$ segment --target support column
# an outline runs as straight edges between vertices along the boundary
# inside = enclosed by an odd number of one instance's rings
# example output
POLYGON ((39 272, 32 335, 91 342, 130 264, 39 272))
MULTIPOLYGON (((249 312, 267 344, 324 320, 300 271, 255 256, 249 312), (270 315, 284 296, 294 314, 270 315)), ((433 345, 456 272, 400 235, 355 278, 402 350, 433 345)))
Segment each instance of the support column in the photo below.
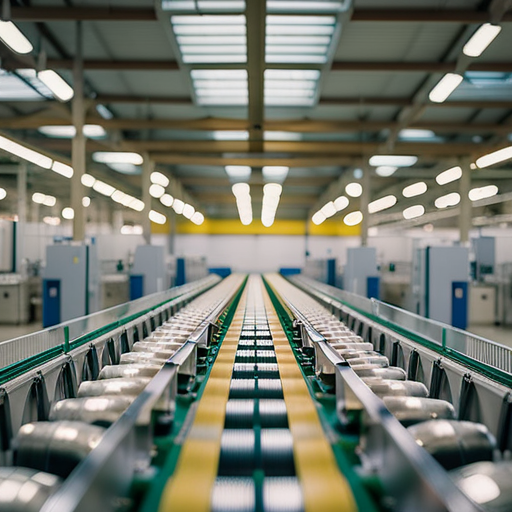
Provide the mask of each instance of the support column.
POLYGON ((363 219, 361 223, 361 246, 367 246, 368 239, 369 217, 368 209, 368 205, 370 201, 371 187, 371 167, 368 165, 362 165, 363 172, 362 185, 363 189, 362 194, 360 200, 360 210, 363 215, 363 219))
POLYGON ((18 217, 16 237, 16 259, 15 268, 17 273, 22 273, 24 269, 22 264, 25 256, 25 229, 27 218, 27 162, 21 162, 18 168, 17 181, 17 213, 18 217))
POLYGON ((73 240, 82 242, 85 238, 85 209, 82 204, 82 199, 84 195, 84 188, 81 182, 82 175, 85 173, 86 165, 86 141, 83 131, 83 127, 85 120, 84 94, 83 87, 83 31, 82 22, 78 21, 76 24, 76 48, 73 66, 73 76, 74 96, 72 102, 72 119, 76 132, 72 142, 72 165, 74 172, 71 181, 71 206, 74 210, 73 229, 73 240))
POLYGON ((460 241, 461 245, 467 245, 469 242, 469 232, 472 226, 472 205, 468 195, 471 188, 471 171, 470 166, 471 160, 468 158, 462 158, 460 161, 460 165, 462 169, 462 176, 459 183, 459 193, 461 197, 460 206, 459 225, 460 241))
POLYGON ((169 211, 169 212, 168 216, 170 225, 169 244, 169 254, 174 255, 175 253, 176 230, 176 215, 174 211, 169 211))
POLYGON ((149 218, 149 213, 151 210, 151 206, 152 198, 149 192, 149 189, 151 185, 151 181, 150 176, 154 169, 154 162, 151 161, 148 154, 144 154, 144 159, 142 171, 142 200, 144 203, 144 208, 142 211, 142 220, 143 236, 146 244, 151 244, 151 222, 149 218))

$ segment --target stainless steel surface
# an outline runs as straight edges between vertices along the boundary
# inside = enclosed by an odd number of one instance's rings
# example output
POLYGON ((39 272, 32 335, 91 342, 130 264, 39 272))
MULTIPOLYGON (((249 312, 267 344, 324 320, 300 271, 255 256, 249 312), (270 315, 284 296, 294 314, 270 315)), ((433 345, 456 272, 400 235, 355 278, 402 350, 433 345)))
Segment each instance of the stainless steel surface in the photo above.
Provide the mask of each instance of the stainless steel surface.
POLYGON ((405 381, 407 379, 407 375, 405 371, 401 368, 397 367, 389 367, 383 368, 376 365, 359 365, 352 368, 355 373, 361 378, 366 377, 378 377, 384 379, 401 380, 405 381))
POLYGON ((447 419, 452 420, 456 419, 456 413, 454 408, 449 402, 442 400, 421 397, 397 396, 384 396, 383 401, 387 408, 403 425, 407 427, 420 422, 438 419, 447 419))
POLYGON ((123 378, 107 379, 96 381, 84 381, 79 387, 77 396, 80 398, 84 397, 103 396, 137 396, 144 390, 151 380, 150 378, 140 377, 132 378, 123 378))
POLYGON ((162 367, 158 365, 130 364, 132 365, 111 365, 103 367, 98 377, 99 380, 117 378, 146 377, 150 378, 157 374, 162 367))
POLYGON ((428 391, 425 385, 419 382, 409 381, 383 379, 378 377, 363 377, 362 379, 367 386, 378 396, 382 398, 388 396, 400 396, 423 397, 428 397, 428 391))

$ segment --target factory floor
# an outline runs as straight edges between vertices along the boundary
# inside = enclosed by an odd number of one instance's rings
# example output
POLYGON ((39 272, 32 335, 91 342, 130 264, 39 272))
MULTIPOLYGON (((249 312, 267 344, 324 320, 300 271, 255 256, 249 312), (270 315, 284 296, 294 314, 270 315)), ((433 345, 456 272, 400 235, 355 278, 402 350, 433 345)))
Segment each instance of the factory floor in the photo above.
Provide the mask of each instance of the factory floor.
POLYGON ((24 335, 33 333, 42 330, 42 325, 40 322, 30 323, 31 324, 16 325, 0 324, 0 342, 16 338, 24 335))

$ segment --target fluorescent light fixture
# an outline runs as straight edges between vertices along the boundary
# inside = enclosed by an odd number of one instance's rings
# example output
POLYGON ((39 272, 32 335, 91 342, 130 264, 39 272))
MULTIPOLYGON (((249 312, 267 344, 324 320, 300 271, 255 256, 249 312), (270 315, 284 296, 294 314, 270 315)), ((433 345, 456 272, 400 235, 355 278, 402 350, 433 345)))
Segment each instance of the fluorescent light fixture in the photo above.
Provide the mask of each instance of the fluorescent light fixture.
POLYGON ((315 225, 319 225, 323 223, 326 219, 326 217, 321 211, 317 211, 312 217, 312 221, 315 225))
POLYGON ((250 186, 246 183, 237 183, 232 186, 232 191, 236 198, 242 197, 250 194, 250 186))
POLYGON ((46 195, 43 200, 42 204, 49 207, 52 207, 56 205, 56 199, 55 197, 50 195, 46 195))
POLYGON ((460 166, 456 166, 445 171, 436 176, 436 182, 440 185, 444 185, 457 180, 461 178, 462 174, 462 169, 460 166))
POLYGON ((469 40, 463 47, 463 53, 470 57, 476 57, 480 56, 496 37, 497 37, 501 30, 501 26, 488 23, 481 25, 469 40))
POLYGON ((183 209, 185 205, 185 204, 182 200, 178 199, 174 199, 174 201, 172 207, 176 214, 181 214, 183 213, 183 209))
MULTIPOLYGON (((39 132, 49 137, 60 138, 73 138, 76 134, 76 128, 72 125, 46 125, 38 128, 39 132)), ((94 139, 103 138, 106 136, 106 132, 102 126, 93 124, 87 124, 83 126, 84 137, 94 139)))
POLYGON ((264 131, 264 141, 297 141, 302 139, 302 134, 294 132, 278 131, 264 131))
POLYGON ((236 202, 240 220, 243 225, 248 225, 252 223, 253 217, 251 200, 250 191, 250 186, 246 183, 237 183, 232 186, 232 191, 236 198, 236 202))
POLYGON ((57 226, 61 224, 61 221, 59 217, 48 216, 44 216, 46 217, 43 217, 43 222, 46 224, 53 226, 57 226))
POLYGON ((165 192, 165 188, 160 185, 156 184, 152 184, 149 188, 149 192, 151 196, 155 198, 159 198, 163 196, 165 192))
POLYGON ((356 198, 361 196, 363 191, 362 185, 356 182, 354 182, 346 185, 345 190, 348 196, 356 198))
POLYGON ((213 139, 223 141, 244 141, 249 139, 249 131, 213 131, 213 139))
POLYGON ((126 204, 126 206, 134 210, 139 212, 143 210, 145 206, 144 202, 136 198, 132 198, 128 204, 126 204))
POLYGON ((362 222, 363 218, 363 213, 359 211, 355 211, 348 214, 344 217, 344 223, 348 226, 353 226, 357 225, 362 222))
POLYGON ((167 207, 171 207, 174 201, 174 199, 172 195, 168 194, 165 194, 160 197, 160 201, 163 205, 167 207))
POLYGON ((81 182, 85 187, 89 187, 89 188, 93 187, 94 184, 96 180, 92 175, 88 174, 83 174, 81 177, 81 182))
POLYGON ((105 105, 101 104, 97 104, 96 106, 96 110, 100 116, 104 119, 111 120, 114 116, 114 115, 105 105))
POLYGON ((429 98, 432 102, 439 103, 444 102, 463 80, 463 78, 461 75, 453 73, 448 73, 444 75, 444 76, 430 92, 429 94, 429 98))
POLYGON ((74 92, 71 86, 58 74, 54 71, 49 69, 38 72, 37 77, 42 82, 47 86, 55 97, 61 101, 66 102, 72 99, 74 92))
POLYGON ((95 152, 92 157, 94 162, 107 164, 116 163, 127 163, 135 165, 141 165, 143 162, 143 158, 140 154, 132 152, 95 152))
POLYGON ((119 190, 117 190, 112 194, 111 199, 114 201, 120 204, 128 204, 131 197, 127 194, 119 190))
POLYGON ((130 163, 116 163, 112 162, 112 163, 105 164, 110 168, 120 173, 130 175, 136 175, 141 173, 140 167, 130 163))
POLYGON ((283 166, 265 166, 262 168, 263 180, 270 182, 282 183, 286 178, 289 171, 289 167, 283 166))
POLYGON ((187 203, 184 205, 183 212, 183 216, 188 219, 190 220, 195 212, 195 208, 191 205, 187 203))
POLYGON ((148 215, 149 219, 153 222, 159 224, 165 224, 166 220, 167 220, 166 216, 154 210, 151 210, 148 215))
POLYGON ((408 167, 412 166, 417 162, 418 158, 417 156, 403 155, 373 155, 369 160, 369 164, 374 167, 383 166, 408 167))
POLYGON ((163 187, 167 187, 168 186, 170 181, 169 180, 165 175, 159 172, 156 171, 151 173, 150 178, 151 183, 159 185, 163 187))
POLYGON ((52 159, 40 153, 15 142, 5 137, 0 136, 0 149, 12 154, 46 169, 50 169, 52 165, 52 159))
POLYGON ((0 40, 10 48, 10 49, 19 54, 28 54, 34 49, 30 42, 17 27, 12 21, 0 21, 0 40))
POLYGON ((73 176, 74 172, 72 167, 68 165, 61 162, 55 161, 54 161, 51 168, 53 171, 67 178, 71 178, 73 176))
POLYGON ((92 188, 96 191, 103 195, 110 197, 114 193, 116 189, 112 186, 106 183, 99 180, 95 180, 95 181, 92 188))
POLYGON ((5 189, 1 188, 0 189, 0 200, 3 200, 7 195, 7 193, 5 189))
POLYGON ((62 211, 62 213, 61 214, 64 219, 70 220, 74 219, 74 212, 73 208, 69 207, 65 207, 62 211))
POLYGON ((262 224, 266 227, 270 227, 274 223, 275 217, 279 202, 282 191, 282 186, 277 183, 267 183, 263 188, 264 195, 263 196, 261 216, 261 220, 262 224))
POLYGON ((402 193, 404 197, 409 198, 417 196, 424 194, 427 190, 427 186, 425 182, 418 182, 408 186, 403 189, 402 193))
POLYGON ((378 166, 375 170, 376 174, 382 177, 389 177, 391 176, 397 171, 398 167, 394 166, 382 165, 384 166, 378 166))
POLYGON ((432 139, 436 137, 435 132, 431 130, 425 129, 403 129, 399 131, 398 136, 400 139, 407 140, 413 140, 432 139))
POLYGON ((282 187, 280 184, 276 183, 267 183, 263 188, 263 190, 264 194, 270 196, 278 197, 281 195, 282 191, 282 187))
POLYGON ((490 153, 479 158, 475 162, 478 168, 485 168, 507 160, 512 158, 512 146, 509 146, 500 150, 490 153))
POLYGON ((126 225, 128 224, 121 226, 120 232, 121 234, 126 235, 142 235, 143 233, 143 229, 141 225, 126 225))
POLYGON ((193 214, 193 215, 190 220, 195 224, 198 225, 202 225, 204 221, 204 215, 201 213, 197 211, 193 214))
POLYGON ((334 200, 334 205, 337 211, 338 212, 343 210, 348 207, 349 203, 349 199, 345 196, 339 196, 338 198, 334 200))
POLYGON ((56 198, 53 196, 40 193, 37 192, 32 195, 32 201, 36 203, 36 204, 40 204, 51 207, 55 206, 56 202, 56 198))
POLYGON ((498 187, 494 185, 487 185, 489 186, 480 187, 470 190, 468 196, 471 201, 476 201, 482 199, 488 198, 494 196, 498 193, 498 187))
POLYGON ((460 194, 454 192, 440 197, 435 200, 435 206, 439 209, 448 208, 446 207, 456 206, 460 201, 460 194))
POLYGON ((337 210, 333 201, 330 201, 324 205, 320 210, 326 218, 330 218, 331 217, 337 213, 337 210))
POLYGON ((90 206, 91 202, 91 201, 90 197, 86 196, 85 195, 82 199, 82 206, 86 208, 90 206))
POLYGON ((420 205, 415 205, 404 209, 403 214, 404 219, 408 220, 422 216, 425 212, 425 210, 424 206, 420 205))
POLYGON ((390 208, 396 204, 398 199, 393 195, 389 195, 371 202, 368 205, 368 213, 376 213, 383 210, 390 208))
POLYGON ((346 3, 342 0, 321 1, 317 0, 313 1, 309 0, 267 0, 267 11, 286 11, 288 10, 292 12, 306 12, 310 11, 317 12, 323 11, 328 12, 337 12, 346 10, 346 3))
POLYGON ((32 196, 32 201, 37 204, 42 204, 44 200, 45 196, 45 195, 41 193, 35 192, 32 196))
POLYGON ((247 166, 228 165, 230 166, 225 166, 225 170, 229 178, 233 180, 242 180, 246 181, 250 179, 251 173, 251 167, 247 166))
POLYGON ((363 177, 363 173, 362 169, 358 168, 357 168, 353 170, 353 177, 356 179, 361 179, 363 177))
MULTIPOLYGON (((264 96, 266 105, 275 106, 313 106, 316 96, 316 91, 321 73, 317 70, 306 70, 266 69, 264 75, 264 96)), ((297 60, 303 64, 307 59, 301 58, 297 60)), ((288 56, 285 60, 289 61, 288 56)))

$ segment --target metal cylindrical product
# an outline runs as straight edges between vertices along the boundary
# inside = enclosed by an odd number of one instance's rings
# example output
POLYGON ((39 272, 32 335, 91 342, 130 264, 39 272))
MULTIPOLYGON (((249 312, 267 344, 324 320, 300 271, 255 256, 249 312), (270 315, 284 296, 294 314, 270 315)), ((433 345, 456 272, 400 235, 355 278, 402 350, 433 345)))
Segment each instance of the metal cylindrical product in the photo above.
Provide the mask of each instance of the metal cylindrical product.
POLYGON ((304 509, 304 505, 301 487, 297 477, 270 477, 263 480, 263 510, 266 512, 302 512, 304 509))
POLYGON ((79 422, 65 421, 57 422, 36 422, 22 425, 14 442, 16 464, 22 466, 49 472, 62 477, 67 477, 83 458, 87 456, 90 451, 96 447, 105 432, 104 428, 79 422))
POLYGON ((389 367, 389 361, 387 357, 379 355, 374 355, 376 356, 371 356, 355 358, 351 359, 348 361, 351 366, 371 364, 379 365, 381 367, 389 367))
POLYGON ((257 423, 263 428, 287 428, 288 424, 286 406, 284 400, 276 399, 262 399, 258 400, 230 399, 227 403, 226 409, 225 428, 229 429, 236 428, 253 428, 257 423))
POLYGON ((134 396, 124 397, 94 397, 67 399, 53 403, 50 410, 49 421, 60 421, 64 420, 71 421, 80 421, 107 427, 114 423, 129 406, 133 402, 134 396))
POLYGON ((334 349, 338 351, 341 350, 346 350, 350 349, 355 350, 367 350, 372 351, 374 348, 372 344, 370 343, 356 343, 334 342, 336 343, 331 343, 331 345, 334 349))
POLYGON ((168 360, 172 355, 174 355, 177 349, 163 347, 156 344, 144 342, 142 343, 147 343, 148 346, 144 347, 140 346, 136 347, 134 343, 132 350, 133 353, 152 353, 156 358, 168 360))
POLYGON ((399 380, 403 381, 407 380, 407 375, 405 371, 401 368, 397 367, 387 367, 383 368, 376 365, 360 365, 352 367, 353 371, 361 378, 366 377, 376 377, 384 379, 399 380))
POLYGON ((258 379, 256 384, 256 380, 252 379, 232 379, 230 387, 230 398, 260 398, 279 399, 283 398, 282 388, 280 379, 258 379))
POLYGON ((403 425, 407 427, 420 422, 437 419, 445 419, 452 420, 456 418, 455 408, 450 403, 444 400, 426 398, 420 397, 400 396, 388 397, 383 398, 384 403, 388 409, 403 425))
POLYGON ((378 397, 393 396, 403 396, 424 397, 428 397, 428 391, 426 387, 423 383, 412 381, 399 381, 387 379, 382 379, 378 377, 371 377, 362 379, 378 397))
POLYGON ((347 349, 339 350, 338 349, 338 353, 347 360, 357 359, 371 357, 380 356, 380 354, 372 350, 370 351, 361 350, 347 349))
POLYGON ((253 512, 256 508, 255 485, 253 479, 248 477, 243 478, 233 477, 218 477, 215 482, 212 493, 211 512, 235 512, 253 512))
POLYGON ((167 359, 158 357, 158 356, 151 352, 130 352, 121 355, 120 360, 120 365, 144 364, 151 365, 158 365, 163 366, 167 361, 167 359))
POLYGON ((85 381, 80 384, 77 395, 80 399, 82 397, 103 396, 136 396, 140 394, 151 380, 150 378, 137 377, 139 378, 120 378, 97 381, 85 381))
POLYGON ((21 467, 0 467, 0 510, 3 512, 39 512, 41 508, 50 495, 54 493, 61 485, 61 480, 58 476, 33 469, 21 467))
POLYGON ((145 352, 170 351, 175 351, 182 347, 184 343, 180 343, 173 341, 140 341, 142 342, 137 342, 133 345, 132 350, 134 352, 145 352))
POLYGON ((272 476, 295 476, 295 468, 293 454, 293 439, 290 430, 286 429, 261 429, 261 450, 263 470, 265 471, 265 475, 272 476))
POLYGON ((146 377, 151 378, 161 370, 161 366, 155 365, 133 364, 129 365, 113 365, 105 366, 100 372, 98 379, 100 380, 116 378, 146 377))
POLYGON ((252 476, 253 472, 256 468, 256 460, 255 431, 248 429, 225 429, 222 434, 218 471, 218 476, 252 476))
POLYGON ((478 462, 450 471, 449 475, 461 489, 469 498, 478 503, 481 508, 486 512, 510 512, 512 509, 512 461, 503 461, 501 462, 478 462))
POLYGON ((496 442, 485 425, 466 421, 444 420, 431 420, 408 427, 410 433, 419 445, 423 447, 446 469, 452 469, 475 462, 492 460, 496 442))

